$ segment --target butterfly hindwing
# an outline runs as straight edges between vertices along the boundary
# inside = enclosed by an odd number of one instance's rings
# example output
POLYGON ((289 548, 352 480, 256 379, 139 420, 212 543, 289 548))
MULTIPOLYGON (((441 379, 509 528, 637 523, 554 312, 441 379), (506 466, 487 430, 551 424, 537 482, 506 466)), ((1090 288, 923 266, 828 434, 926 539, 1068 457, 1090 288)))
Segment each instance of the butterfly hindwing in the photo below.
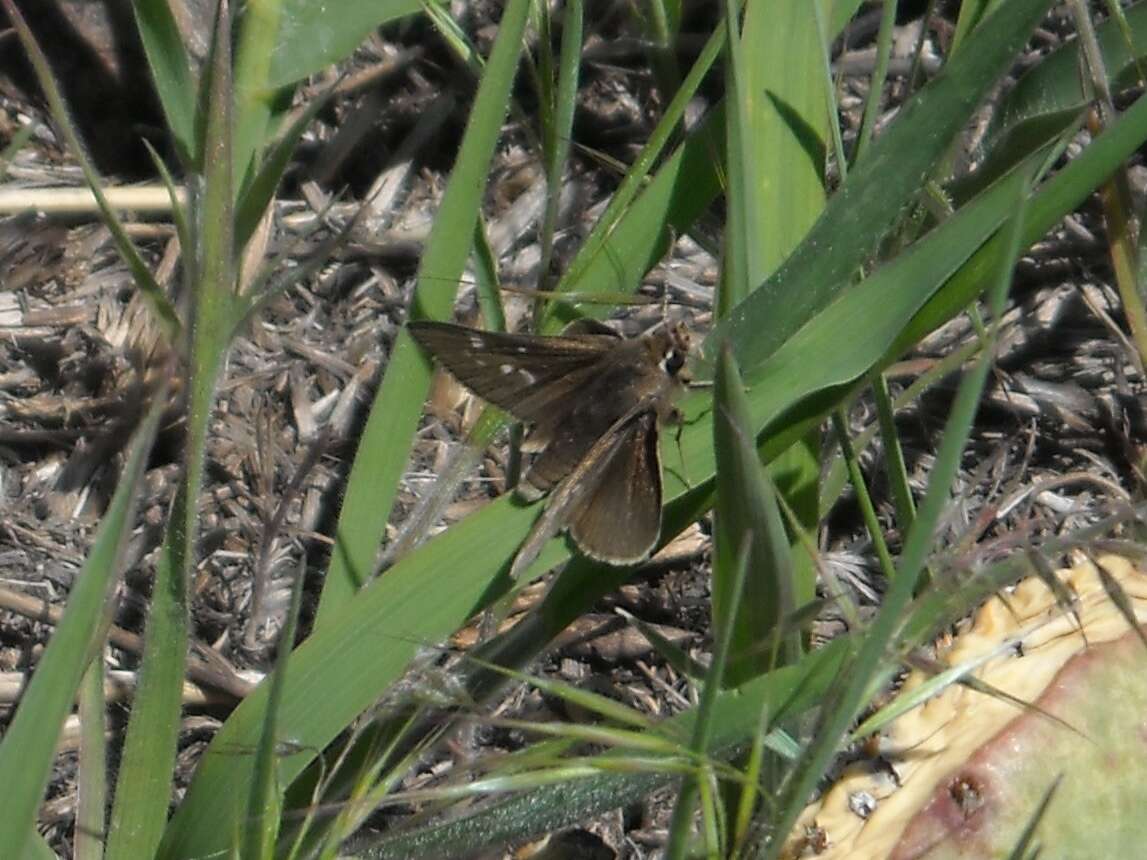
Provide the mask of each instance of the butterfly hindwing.
POLYGON ((550 496, 545 510, 521 546, 511 569, 511 576, 517 578, 536 557, 547 541, 568 526, 576 543, 590 557, 619 564, 635 563, 646 557, 656 541, 660 529, 661 483, 656 411, 647 403, 641 403, 597 439, 589 451, 550 496), (598 498, 609 507, 601 516, 590 510, 598 498), (633 489, 615 485, 632 480, 638 483, 633 489))
POLYGON ((657 416, 652 410, 637 415, 627 426, 619 429, 619 439, 604 473, 591 491, 587 491, 571 514, 570 534, 584 553, 594 559, 619 564, 631 564, 646 558, 655 546, 660 532, 662 493, 657 416))

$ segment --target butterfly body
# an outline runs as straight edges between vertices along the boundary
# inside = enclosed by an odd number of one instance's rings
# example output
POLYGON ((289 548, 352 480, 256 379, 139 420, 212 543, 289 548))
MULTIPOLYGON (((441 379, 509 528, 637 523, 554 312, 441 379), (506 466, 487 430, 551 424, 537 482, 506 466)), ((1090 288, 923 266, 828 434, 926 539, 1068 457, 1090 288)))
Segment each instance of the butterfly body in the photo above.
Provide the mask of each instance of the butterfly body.
POLYGON ((515 558, 511 573, 518 576, 552 536, 567 527, 580 549, 589 557, 616 564, 631 564, 648 557, 660 533, 661 475, 658 442, 658 425, 675 417, 672 399, 685 386, 684 364, 690 342, 683 326, 659 328, 639 338, 626 340, 598 322, 576 321, 557 337, 494 333, 443 323, 409 322, 410 333, 457 379, 481 397, 531 426, 522 450, 537 455, 517 493, 528 500, 550 493, 546 508, 515 558))

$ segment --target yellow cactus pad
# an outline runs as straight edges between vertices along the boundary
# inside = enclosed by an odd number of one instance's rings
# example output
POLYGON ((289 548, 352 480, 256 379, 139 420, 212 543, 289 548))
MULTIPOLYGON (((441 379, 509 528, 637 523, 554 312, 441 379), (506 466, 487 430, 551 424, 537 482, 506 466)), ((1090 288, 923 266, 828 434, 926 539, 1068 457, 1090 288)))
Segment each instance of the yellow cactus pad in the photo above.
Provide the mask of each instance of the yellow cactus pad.
MULTIPOLYGON (((806 810, 786 847, 786 856, 885 860, 1008 857, 1053 782, 1062 779, 1034 839, 1046 857, 1147 857, 1147 649, 1104 587, 1094 564, 1086 562, 1056 574, 1078 598, 1077 616, 1058 605, 1049 587, 1037 578, 1026 579, 1011 593, 989 600, 941 658, 948 666, 983 664, 969 674, 1033 708, 954 684, 897 720, 879 746, 893 773, 866 762, 852 766, 816 805, 806 810)), ((1122 557, 1104 556, 1097 561, 1125 593, 1140 624, 1147 622, 1147 574, 1122 557)), ((903 688, 910 691, 928 679, 914 671, 903 688)))

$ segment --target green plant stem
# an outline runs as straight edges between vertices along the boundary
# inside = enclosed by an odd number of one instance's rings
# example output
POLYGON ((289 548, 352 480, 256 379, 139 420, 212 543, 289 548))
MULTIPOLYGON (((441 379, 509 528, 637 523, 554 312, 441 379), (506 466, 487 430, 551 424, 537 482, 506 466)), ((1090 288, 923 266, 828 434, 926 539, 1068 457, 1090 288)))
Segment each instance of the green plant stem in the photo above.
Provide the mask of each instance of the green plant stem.
POLYGON ((872 137, 880 110, 891 50, 897 7, 897 0, 883 0, 881 22, 878 34, 876 63, 871 80, 860 132, 857 139, 853 157, 853 163, 859 161, 863 156, 872 137))
POLYGON ((895 426, 894 407, 887 381, 883 373, 874 375, 872 386, 882 441, 886 475, 891 489, 892 498, 897 510, 898 525, 902 534, 906 534, 911 527, 915 517, 915 507, 899 437, 895 426))
POLYGON ((885 576, 890 582, 895 573, 895 564, 884 539, 881 526, 848 432, 846 420, 841 410, 837 408, 832 415, 832 423, 855 491, 862 515, 885 576))

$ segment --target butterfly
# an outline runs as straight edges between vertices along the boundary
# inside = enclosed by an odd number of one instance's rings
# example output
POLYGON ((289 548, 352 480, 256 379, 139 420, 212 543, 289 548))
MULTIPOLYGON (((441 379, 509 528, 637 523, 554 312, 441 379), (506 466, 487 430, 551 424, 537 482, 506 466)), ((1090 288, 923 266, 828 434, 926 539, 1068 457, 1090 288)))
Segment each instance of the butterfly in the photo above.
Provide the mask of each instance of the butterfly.
POLYGON ((546 542, 566 528, 583 555, 615 565, 631 565, 648 558, 659 538, 662 501, 659 425, 681 420, 672 402, 689 381, 685 368, 691 338, 682 324, 658 326, 641 337, 626 340, 606 325, 584 318, 571 324, 557 337, 499 333, 425 320, 406 324, 413 338, 466 388, 531 427, 521 449, 536 456, 516 493, 529 502, 548 494, 545 508, 516 554, 510 573, 517 578, 533 562, 546 542))

